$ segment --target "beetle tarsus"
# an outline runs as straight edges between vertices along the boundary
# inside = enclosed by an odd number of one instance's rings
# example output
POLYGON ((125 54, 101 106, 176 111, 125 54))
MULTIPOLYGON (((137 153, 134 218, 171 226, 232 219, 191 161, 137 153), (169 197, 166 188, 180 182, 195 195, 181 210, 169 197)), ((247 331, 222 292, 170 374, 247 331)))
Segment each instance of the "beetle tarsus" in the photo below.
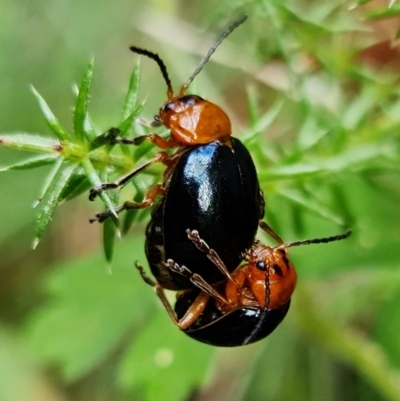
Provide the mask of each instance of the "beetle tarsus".
POLYGON ((135 264, 136 269, 138 270, 141 276, 141 277, 145 283, 153 287, 156 287, 157 284, 147 275, 144 269, 139 263, 140 262, 136 261, 135 264))

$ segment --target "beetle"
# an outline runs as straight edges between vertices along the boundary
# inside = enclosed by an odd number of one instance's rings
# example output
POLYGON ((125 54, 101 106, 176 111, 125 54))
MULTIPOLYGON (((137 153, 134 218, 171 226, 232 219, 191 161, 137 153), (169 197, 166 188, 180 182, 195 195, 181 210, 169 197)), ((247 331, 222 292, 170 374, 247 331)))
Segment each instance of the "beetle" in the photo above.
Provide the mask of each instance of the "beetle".
POLYGON ((226 146, 218 141, 192 148, 183 154, 175 167, 164 196, 152 211, 151 219, 146 230, 145 252, 152 272, 160 285, 167 289, 177 290, 193 288, 194 284, 187 278, 167 268, 165 262, 169 259, 174 259, 177 263, 189 266, 192 272, 198 274, 211 285, 222 280, 239 265, 242 259, 242 254, 250 248, 255 238, 259 222, 264 215, 264 201, 260 190, 255 167, 250 154, 237 138, 231 138, 232 147, 226 146), (223 260, 223 264, 216 265, 209 259, 209 255, 197 249, 184 233, 188 227, 194 227, 204 235, 204 239, 223 260))
MULTIPOLYGON (((291 298, 297 282, 297 275, 294 267, 288 258, 288 248, 301 245, 326 243, 344 239, 351 234, 350 230, 336 236, 285 243, 265 222, 261 222, 260 227, 280 243, 277 247, 271 247, 255 241, 248 253, 244 256, 246 263, 240 266, 222 282, 212 286, 200 277, 195 277, 188 267, 179 265, 172 260, 167 261, 168 268, 180 274, 193 280, 196 285, 197 289, 178 292, 174 310, 165 295, 163 287, 146 276, 143 267, 136 265, 144 281, 153 287, 164 305, 172 321, 186 334, 195 340, 215 346, 231 347, 249 344, 260 340, 272 333, 285 317, 289 309, 291 298)), ((218 256, 200 237, 198 231, 189 229, 185 232, 198 249, 206 253, 216 265, 222 262, 218 256)))
POLYGON ((97 214, 91 222, 97 221, 101 222, 112 215, 128 209, 139 209, 151 206, 158 195, 164 195, 168 186, 171 177, 180 157, 189 151, 191 147, 205 145, 217 141, 232 149, 233 144, 231 137, 232 130, 229 118, 223 110, 217 105, 196 95, 186 93, 192 81, 199 73, 220 44, 232 31, 246 20, 248 16, 244 15, 227 28, 221 35, 202 60, 187 82, 182 86, 178 95, 174 95, 171 82, 164 63, 158 55, 147 50, 133 46, 129 48, 134 52, 148 57, 156 62, 167 85, 167 100, 161 107, 152 121, 138 120, 144 125, 151 127, 164 126, 170 130, 170 138, 165 139, 154 133, 144 135, 134 138, 118 137, 119 131, 116 127, 111 129, 101 137, 101 143, 117 144, 117 143, 138 145, 147 140, 164 150, 178 147, 177 151, 171 155, 163 151, 157 153, 154 157, 125 176, 112 183, 105 183, 90 189, 89 199, 93 201, 103 190, 122 188, 132 179, 152 164, 160 162, 167 166, 161 184, 157 184, 148 190, 142 202, 127 201, 122 205, 110 210, 97 214))

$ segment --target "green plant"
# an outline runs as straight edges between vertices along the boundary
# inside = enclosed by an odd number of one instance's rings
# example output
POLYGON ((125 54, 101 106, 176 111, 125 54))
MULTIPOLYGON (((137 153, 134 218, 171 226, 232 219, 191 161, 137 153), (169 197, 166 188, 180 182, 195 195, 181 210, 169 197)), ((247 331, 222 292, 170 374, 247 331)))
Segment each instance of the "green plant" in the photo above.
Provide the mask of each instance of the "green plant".
MULTIPOLYGON (((109 399, 184 400, 195 390, 207 386, 206 371, 213 365, 216 389, 224 388, 223 394, 215 390, 220 399, 329 400, 339 399, 400 400, 400 361, 398 308, 400 255, 398 250, 399 192, 399 153, 400 91, 395 54, 389 52, 384 60, 373 49, 382 40, 367 31, 370 19, 399 16, 396 3, 380 9, 356 7, 349 12, 349 2, 256 1, 222 4, 225 15, 244 7, 252 22, 243 28, 242 60, 236 60, 248 76, 247 92, 248 128, 241 135, 257 163, 261 185, 267 200, 267 220, 284 239, 330 235, 350 226, 355 233, 349 240, 324 247, 304 247, 292 252, 299 275, 299 283, 288 318, 266 342, 235 350, 215 350, 190 340, 172 326, 151 291, 141 283, 132 267, 134 259, 143 260, 143 230, 114 247, 115 219, 104 225, 104 248, 108 260, 113 260, 113 274, 107 277, 101 269, 102 256, 90 256, 69 261, 45 278, 44 288, 49 300, 33 312, 21 333, 24 343, 35 352, 42 364, 57 364, 62 382, 71 386, 92 376, 100 390, 90 395, 96 400, 106 393, 109 399)), ((40 198, 35 242, 41 239, 59 203, 84 193, 92 186, 125 173, 155 150, 148 144, 132 149, 126 146, 94 148, 95 130, 88 113, 88 103, 93 67, 91 63, 79 88, 74 117, 74 137, 62 128, 41 97, 36 94, 48 124, 58 139, 13 134, 0 136, 1 144, 42 154, 24 162, 11 165, 8 170, 54 165, 40 198)), ((128 134, 141 134, 140 127, 132 123, 143 107, 138 102, 139 65, 134 70, 119 127, 128 134)), ((132 195, 140 199, 146 188, 160 177, 161 169, 156 167, 134 181, 132 195)), ((140 223, 146 214, 129 214, 122 220, 121 229, 126 232, 133 221, 140 223)), ((236 79, 241 84, 226 84, 226 92, 237 95, 243 91, 242 80, 236 79)), ((107 208, 118 203, 118 194, 108 193, 102 199, 107 208)), ((219 10, 213 5, 203 5, 205 14, 217 20, 219 10)), ((207 67, 218 77, 224 67, 211 64, 207 67)), ((237 51, 223 58, 227 64, 237 59, 237 51)), ((230 69, 233 80, 244 75, 230 69)), ((224 91, 225 81, 221 78, 219 90, 224 91)), ((141 93, 152 93, 142 87, 141 93)), ((235 128, 241 124, 236 117, 235 128)))

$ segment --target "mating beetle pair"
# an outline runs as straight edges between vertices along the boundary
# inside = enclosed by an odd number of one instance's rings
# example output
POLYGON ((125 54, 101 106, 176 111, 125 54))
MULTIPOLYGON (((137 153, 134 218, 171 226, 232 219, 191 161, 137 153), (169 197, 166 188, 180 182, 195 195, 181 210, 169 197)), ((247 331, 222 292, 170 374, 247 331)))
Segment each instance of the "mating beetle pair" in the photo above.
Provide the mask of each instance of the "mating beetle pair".
MULTIPOLYGON (((91 201, 103 190, 123 187, 127 182, 153 163, 162 162, 167 166, 162 183, 151 188, 141 203, 127 202, 116 208, 117 213, 126 209, 150 207, 158 195, 163 196, 154 208, 146 232, 146 255, 156 282, 148 277, 141 266, 137 265, 144 281, 154 287, 173 322, 188 335, 197 340, 217 346, 236 346, 255 342, 269 335, 284 318, 290 306, 290 299, 296 284, 296 271, 287 257, 287 247, 308 243, 327 242, 345 238, 349 233, 334 237, 286 244, 262 219, 264 214, 264 199, 260 190, 255 167, 250 154, 238 139, 231 137, 231 125, 229 119, 221 108, 195 95, 185 95, 187 88, 224 38, 247 18, 243 16, 224 32, 180 91, 179 96, 174 96, 165 65, 157 54, 134 47, 130 49, 156 61, 167 84, 167 102, 161 107, 158 115, 145 125, 152 126, 162 125, 171 130, 171 137, 166 140, 154 134, 145 135, 134 139, 119 138, 114 130, 111 141, 137 145, 147 139, 163 150, 179 146, 178 150, 171 155, 161 151, 149 161, 118 181, 91 189, 90 197, 91 201), (260 244, 254 239, 259 226, 280 244, 274 248, 260 244), (179 291, 174 310, 164 294, 164 289, 179 291)), ((111 210, 97 215, 95 220, 102 221, 111 215, 111 210)))

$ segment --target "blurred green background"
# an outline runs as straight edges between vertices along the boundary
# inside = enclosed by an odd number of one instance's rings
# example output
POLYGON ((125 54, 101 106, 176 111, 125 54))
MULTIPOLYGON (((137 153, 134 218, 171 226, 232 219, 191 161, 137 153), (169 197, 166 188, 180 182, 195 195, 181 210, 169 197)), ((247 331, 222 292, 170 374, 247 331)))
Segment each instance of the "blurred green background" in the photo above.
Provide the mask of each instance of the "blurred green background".
MULTIPOLYGON (((117 1, 109 2, 65 0, 19 2, 0 0, 0 133, 7 134, 21 132, 51 135, 29 87, 34 84, 65 128, 70 130, 74 101, 73 85, 80 81, 91 57, 96 57, 90 114, 99 133, 118 123, 130 75, 137 58, 127 48, 133 44, 159 53, 166 63, 175 89, 185 82, 224 26, 243 12, 250 18, 222 44, 190 89, 225 108, 232 120, 235 135, 244 138, 256 162, 267 202, 267 220, 285 241, 333 235, 351 226, 354 235, 344 242, 292 249, 291 257, 298 271, 299 281, 288 316, 272 335, 260 343, 236 349, 215 349, 192 341, 174 327, 151 290, 142 283, 132 265, 136 259, 145 264, 143 248, 146 215, 115 248, 112 273, 102 253, 101 226, 87 222, 103 205, 89 202, 86 194, 60 206, 36 251, 32 251, 36 212, 31 206, 41 192, 49 167, 0 173, 0 401, 71 400, 99 401, 146 400, 325 400, 400 400, 400 179, 399 168, 400 88, 398 35, 400 7, 397 2, 269 0, 227 1, 117 1)), ((147 99, 143 116, 150 118, 165 100, 166 87, 154 62, 142 58, 141 100, 147 99)), ((0 146, 1 167, 23 160, 28 154, 0 146)))

